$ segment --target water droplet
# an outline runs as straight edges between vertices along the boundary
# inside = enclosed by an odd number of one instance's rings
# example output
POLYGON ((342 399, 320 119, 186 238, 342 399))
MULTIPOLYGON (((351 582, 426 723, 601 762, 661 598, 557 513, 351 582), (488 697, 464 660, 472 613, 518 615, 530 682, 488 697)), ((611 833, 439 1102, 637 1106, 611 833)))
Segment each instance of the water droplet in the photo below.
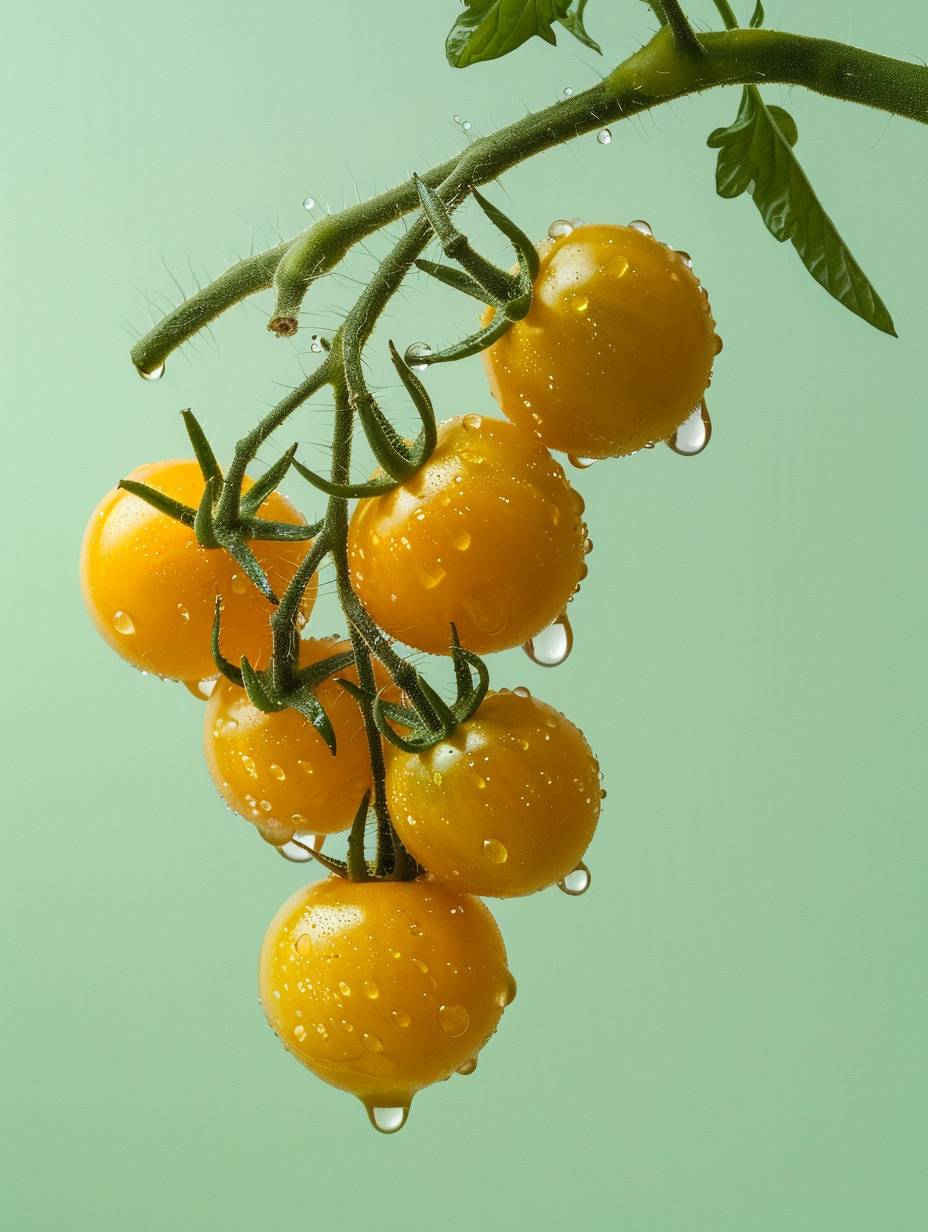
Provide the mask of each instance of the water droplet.
POLYGON ((688 269, 693 269, 693 263, 690 254, 682 250, 676 250, 676 254, 681 260, 688 269))
POLYGON ((530 690, 524 686, 516 686, 512 691, 515 696, 522 698, 530 698, 531 696, 530 690))
POLYGON ((588 537, 585 541, 584 546, 584 554, 589 555, 593 550, 594 545, 592 539, 588 537))
POLYGON ((235 594, 241 595, 247 592, 248 586, 248 579, 237 573, 233 573, 230 579, 230 587, 235 594))
POLYGON ((597 134, 597 142, 602 145, 607 145, 611 143, 612 137, 611 131, 607 128, 602 128, 597 134))
POLYGON ((317 354, 321 353, 323 348, 321 343, 318 338, 314 338, 311 342, 310 348, 311 352, 317 354))
POLYGON ((653 231, 649 224, 644 220, 632 220, 628 225, 629 228, 649 237, 653 237, 653 231))
POLYGON ((136 630, 133 619, 125 612, 120 610, 114 613, 113 620, 114 627, 118 633, 128 636, 134 634, 136 630))
POLYGON ((474 1073, 477 1068, 477 1058, 475 1057, 463 1063, 456 1071, 459 1075, 468 1076, 474 1073))
POLYGON ((563 219, 559 219, 552 222, 548 229, 548 237, 553 240, 569 235, 573 229, 573 225, 569 220, 563 219))
POLYGON ((712 425, 704 400, 676 430, 674 434, 667 442, 671 450, 682 456, 696 456, 704 450, 711 439, 712 425))
POLYGON ((259 803, 259 808, 264 812, 268 813, 272 811, 272 807, 271 802, 263 798, 259 803))
POLYGON ((177 610, 180 617, 184 622, 189 622, 190 618, 190 613, 183 603, 177 603, 177 610))
POLYGON ((275 848, 281 856, 290 862, 301 864, 306 863, 313 859, 313 846, 309 845, 302 840, 295 838, 275 848))
POLYGON ((482 416, 474 414, 467 414, 462 418, 462 423, 465 429, 472 430, 479 430, 482 425, 482 416))
POLYGON ((471 121, 465 120, 461 124, 462 129, 465 131, 470 131, 472 127, 471 121))
POLYGON ((257 778, 257 772, 256 765, 253 759, 246 754, 242 753, 240 756, 243 767, 249 775, 251 777, 257 778))
POLYGON ((461 552, 466 551, 470 548, 472 541, 472 537, 468 531, 462 531, 457 534, 453 540, 453 545, 456 550, 461 552))
POLYGON ((365 1047, 372 1052, 379 1053, 383 1051, 383 1044, 377 1036, 364 1032, 362 1035, 362 1041, 365 1047))
POLYGON ((508 850, 504 844, 497 840, 492 838, 483 839, 482 849, 484 857, 491 863, 497 865, 505 863, 508 859, 508 850))
POLYGON ((369 999, 374 1000, 378 999, 380 995, 380 990, 377 984, 372 980, 364 980, 363 987, 365 994, 369 999))
POLYGON ((297 938, 295 942, 295 948, 297 953, 302 956, 308 955, 312 950, 312 939, 308 933, 301 933, 297 938))
POLYGON ((343 997, 347 997, 351 995, 351 988, 346 982, 342 981, 338 985, 338 990, 343 997))
POLYGON ((311 196, 306 196, 302 203, 304 210, 310 211, 315 208, 316 202, 315 198, 311 196))
POLYGON ((461 123, 461 116, 458 114, 454 114, 452 118, 454 123, 459 124, 461 123))
POLYGON ((591 882, 591 875, 587 866, 581 862, 558 883, 558 888, 563 892, 571 896, 579 896, 587 891, 591 882))
POLYGON ((568 454, 568 460, 571 465, 578 469, 587 469, 596 463, 600 459, 580 456, 572 454, 568 454))
POLYGON ((719 335, 714 335, 713 346, 714 355, 718 355, 722 351, 724 344, 722 339, 719 335))
POLYGON ((270 774, 279 781, 284 781, 286 778, 286 774, 280 765, 273 763, 269 767, 270 774))
POLYGON ((588 311, 589 305, 589 298, 585 295, 576 295, 573 300, 573 307, 578 314, 583 315, 588 311))
MULTIPOLYGON (((183 682, 188 691, 200 700, 204 700, 210 697, 216 686, 217 680, 214 678, 190 682, 188 681, 183 682)), ((214 734, 218 735, 220 731, 215 731, 214 734)))
POLYGON ((441 1029, 452 1038, 460 1037, 466 1032, 470 1024, 469 1014, 465 1007, 458 1005, 440 1005, 438 1012, 438 1018, 441 1029))
POLYGON ((370 1122, 377 1131, 384 1134, 390 1134, 395 1133, 402 1129, 408 1120, 409 1112, 409 1106, 390 1106, 384 1107, 369 1105, 365 1105, 370 1122))
POLYGON ((552 667, 561 665, 569 656, 573 643, 573 633, 567 616, 565 612, 552 624, 524 644, 523 649, 530 659, 539 666, 552 667))
POLYGON ((298 1042, 302 1042, 306 1036, 306 1028, 301 1024, 297 1024, 294 1028, 293 1033, 294 1037, 298 1042))
POLYGON ((510 971, 506 970, 504 974, 504 984, 497 994, 496 999, 497 1003, 501 1008, 505 1008, 513 1002, 516 996, 517 990, 517 985, 515 979, 510 971))
POLYGON ((141 378, 147 381, 157 381, 164 375, 165 369, 165 363, 163 362, 148 371, 137 366, 137 370, 141 378))
POLYGON ((411 1022, 411 1018, 409 1014, 402 1010, 394 1009, 391 1014, 391 1016, 397 1025, 401 1028, 407 1028, 411 1022))
POLYGON ((573 91, 572 87, 568 86, 563 89, 563 95, 566 97, 570 97, 573 95, 573 91))
POLYGON ((424 342, 411 343, 406 349, 404 356, 404 361, 409 367, 415 371, 426 371, 428 364, 420 361, 432 355, 433 350, 429 344, 424 342))

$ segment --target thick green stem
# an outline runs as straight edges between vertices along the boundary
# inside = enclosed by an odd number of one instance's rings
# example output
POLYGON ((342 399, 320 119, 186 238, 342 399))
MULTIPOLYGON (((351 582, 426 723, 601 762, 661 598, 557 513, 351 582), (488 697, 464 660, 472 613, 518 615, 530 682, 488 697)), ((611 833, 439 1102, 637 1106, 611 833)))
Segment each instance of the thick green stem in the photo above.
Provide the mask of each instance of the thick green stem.
MULTIPOLYGON (((928 68, 827 40, 774 31, 732 29, 698 36, 703 55, 683 54, 666 24, 651 41, 593 88, 528 116, 473 144, 461 154, 420 175, 432 187, 461 170, 460 182, 470 187, 486 183, 518 163, 547 148, 684 95, 727 84, 789 84, 928 123, 928 68)), ((408 182, 323 220, 292 241, 241 262, 172 312, 132 349, 132 361, 143 371, 155 370, 171 352, 229 306, 271 285, 279 268, 279 301, 271 322, 290 321, 280 331, 290 333, 303 296, 312 279, 329 268, 359 240, 419 205, 414 183, 408 182)), ((726 22, 735 18, 727 4, 726 22)))

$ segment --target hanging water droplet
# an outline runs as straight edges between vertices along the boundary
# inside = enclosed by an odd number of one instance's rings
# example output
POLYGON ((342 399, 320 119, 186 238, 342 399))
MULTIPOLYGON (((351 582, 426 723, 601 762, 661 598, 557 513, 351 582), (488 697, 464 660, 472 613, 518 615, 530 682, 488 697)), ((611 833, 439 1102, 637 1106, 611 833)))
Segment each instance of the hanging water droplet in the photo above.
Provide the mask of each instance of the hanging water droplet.
POLYGON ((504 981, 503 985, 496 995, 496 1002, 501 1008, 505 1008, 513 1002, 516 996, 517 990, 517 986, 516 981, 511 972, 506 970, 504 974, 504 981))
POLYGON ((718 355, 723 349, 724 344, 722 338, 716 334, 713 340, 713 350, 715 355, 718 355))
POLYGON ((365 1105, 370 1122, 377 1131, 384 1134, 392 1134, 402 1129, 408 1120, 409 1112, 409 1106, 389 1106, 383 1107, 371 1105, 365 1105))
POLYGON ((305 210, 310 211, 316 207, 316 200, 311 195, 304 198, 302 205, 305 210))
POLYGON ((411 343, 407 348, 404 354, 404 361, 409 367, 415 371, 425 371, 429 365, 420 361, 432 355, 433 351, 430 345, 424 342, 411 343))
POLYGON ((628 225, 629 229, 635 230, 644 235, 649 237, 653 237, 653 231, 651 227, 645 220, 638 219, 631 221, 628 225))
POLYGON ((165 369, 165 362, 162 361, 159 365, 149 370, 145 370, 137 365, 137 370, 141 378, 147 381, 157 381, 164 375, 165 369))
POLYGON ((470 1024, 469 1014, 465 1007, 460 1005, 440 1005, 438 1012, 438 1018, 441 1029, 452 1038, 456 1038, 462 1035, 467 1031, 470 1024))
POLYGON ((693 269, 693 264, 692 259, 688 253, 682 250, 676 250, 676 254, 688 269, 693 269))
POLYGON ((689 457, 698 455, 705 449, 711 439, 712 425, 704 400, 676 430, 674 434, 667 442, 671 450, 680 455, 689 457))
POLYGON ((121 610, 114 612, 113 621, 114 627, 118 633, 127 636, 134 634, 136 630, 134 622, 129 614, 121 610))
POLYGON ((569 656, 573 643, 573 635, 571 625, 565 612, 552 624, 524 644, 523 649, 530 659, 539 666, 552 667, 561 665, 569 656))
POLYGON ((306 863, 313 859, 313 848, 315 841, 311 845, 304 841, 303 837, 298 838, 294 836, 291 840, 275 848, 281 856, 290 862, 301 864, 306 863))
POLYGON ((611 143, 612 137, 611 131, 607 128, 602 128, 597 134, 597 142, 602 145, 607 145, 611 143))
POLYGON ((573 229, 573 225, 569 220, 563 219, 557 219, 550 224, 548 230, 548 237, 553 240, 569 235, 573 229))
POLYGON ((579 896, 587 891, 591 883, 591 875, 587 866, 581 862, 558 883, 558 888, 563 892, 571 896, 579 896))
POLYGON ((596 458, 584 457, 572 454, 568 454, 568 460, 571 465, 578 469, 587 469, 595 464, 599 459, 596 458))
POLYGON ((572 87, 568 86, 563 89, 563 95, 566 97, 571 97, 573 93, 572 87))
POLYGON ((482 847, 483 855, 490 863, 498 865, 505 863, 508 859, 509 854, 508 850, 504 844, 497 840, 492 838, 487 838, 483 840, 482 847))
MULTIPOLYGON (((191 694, 200 700, 205 700, 209 698, 215 688, 217 683, 217 679, 205 679, 197 681, 184 681, 184 685, 191 694)), ((213 734, 219 734, 217 731, 213 734)))

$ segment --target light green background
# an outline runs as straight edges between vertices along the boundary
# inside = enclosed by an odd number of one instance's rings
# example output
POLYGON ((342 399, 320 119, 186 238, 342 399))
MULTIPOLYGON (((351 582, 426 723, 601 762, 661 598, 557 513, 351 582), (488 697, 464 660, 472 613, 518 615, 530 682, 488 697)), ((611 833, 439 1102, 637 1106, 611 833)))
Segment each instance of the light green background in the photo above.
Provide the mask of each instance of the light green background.
MULTIPOLYGON (((925 1061, 924 571, 927 142, 924 128, 775 87, 767 95, 795 112, 807 170, 894 314, 902 340, 881 337, 830 301, 765 233, 751 203, 717 201, 706 134, 735 115, 736 91, 680 102, 615 128, 608 148, 587 137, 507 176, 501 200, 534 235, 559 216, 622 221, 641 216, 696 259, 726 343, 710 394, 716 434, 706 455, 688 462, 663 449, 578 474, 596 547, 574 618, 577 645, 567 666, 546 673, 515 652, 491 664, 498 684, 525 684, 581 722, 603 761, 610 796, 591 855, 594 889, 580 901, 553 892, 497 909, 521 991, 475 1075, 421 1095, 405 1133, 388 1140, 369 1131, 359 1104, 307 1076, 275 1043, 256 1005, 254 958, 266 921, 307 873, 282 862, 218 804, 200 759, 201 706, 182 690, 133 674, 93 634, 77 590, 78 537, 98 495, 137 463, 183 451, 178 409, 192 404, 224 449, 298 373, 308 336, 281 343, 263 330, 267 300, 236 310, 153 386, 141 383, 126 362, 130 337, 159 309, 242 251, 304 226, 306 193, 337 209, 461 148, 456 112, 482 133, 586 83, 645 38, 652 23, 641 3, 591 3, 588 23, 607 48, 604 62, 568 39, 457 74, 444 65, 441 43, 455 3, 89 2, 2 4, 4 194, 2 330, 5 506, 0 1054, 0 1222, 15 1232, 259 1228, 619 1228, 626 1232, 907 1232, 924 1227, 925 1061)), ((928 50, 923 6, 774 0, 768 21, 913 57, 928 50)), ((414 280, 386 325, 399 341, 445 342, 470 325, 470 309, 414 280)), ((360 251, 307 301, 306 327, 330 328, 373 261, 360 251)), ((477 362, 429 375, 443 414, 492 410, 477 362)), ((327 415, 310 409, 295 420, 307 460, 329 431, 327 415)))

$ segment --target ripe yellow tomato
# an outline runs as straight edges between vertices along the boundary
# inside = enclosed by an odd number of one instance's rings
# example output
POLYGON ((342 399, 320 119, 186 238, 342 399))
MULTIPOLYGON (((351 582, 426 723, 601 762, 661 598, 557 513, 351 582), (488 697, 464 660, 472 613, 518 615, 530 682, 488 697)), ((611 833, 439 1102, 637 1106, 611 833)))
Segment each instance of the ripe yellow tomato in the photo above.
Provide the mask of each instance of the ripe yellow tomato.
POLYGON ((585 573, 583 502, 546 450, 513 424, 469 414, 441 423, 434 455, 410 480, 385 495, 358 501, 349 530, 349 559, 353 586, 375 621, 391 635, 410 646, 441 655, 449 651, 451 621, 456 624, 462 646, 481 654, 521 645, 557 619, 585 573))
MULTIPOLYGON (((483 354, 491 390, 508 418, 532 433, 548 447, 588 458, 626 455, 670 436, 699 404, 710 379, 714 356, 720 348, 709 304, 685 257, 635 228, 610 225, 581 225, 542 248, 531 310, 483 354)), ((493 308, 485 310, 484 324, 492 318, 493 308)))
POLYGON ((480 901, 431 881, 355 883, 333 876, 298 891, 282 907, 267 930, 260 957, 259 992, 268 1021, 288 1050, 321 1079, 362 1099, 377 1129, 400 1129, 414 1094, 471 1063, 497 1027, 503 1010, 516 994, 502 938, 492 915, 480 901))
MULTIPOLYGON (((104 497, 90 518, 81 548, 81 582, 85 603, 101 635, 117 653, 138 668, 166 678, 193 682, 217 675, 210 648, 216 595, 222 594, 222 647, 225 657, 236 664, 244 654, 257 669, 268 664, 271 646, 268 621, 273 608, 224 550, 201 548, 192 529, 174 520, 127 491, 115 488, 104 497)), ((205 485, 196 461, 180 460, 142 465, 130 477, 196 509, 205 485)), ((281 593, 310 546, 310 542, 267 541, 250 544, 277 594, 281 593)), ((262 504, 259 515, 269 520, 297 524, 305 520, 276 490, 262 504)), ((302 613, 308 617, 318 587, 314 577, 307 590, 302 613)), ((243 491, 252 485, 247 479, 243 491)))
POLYGON ((390 747, 387 775, 387 797, 393 822, 408 851, 435 878, 468 893, 504 897, 528 894, 559 882, 578 866, 594 833, 601 807, 600 767, 582 733, 565 716, 543 702, 521 693, 503 691, 488 694, 473 717, 426 753, 412 754, 390 747))
MULTIPOLYGON (((292 708, 268 714, 253 707, 243 689, 221 677, 207 703, 204 730, 204 750, 208 770, 221 795, 233 810, 254 824, 267 840, 279 846, 298 833, 332 834, 349 827, 365 792, 371 789, 371 769, 362 717, 356 702, 330 676, 314 690, 332 723, 336 738, 336 753, 332 755, 320 734, 302 714, 292 708)), ((348 642, 334 637, 301 641, 299 664, 304 667, 351 648, 348 642)), ((388 697, 399 700, 387 674, 375 663, 378 684, 388 697)), ((335 674, 358 683, 357 671, 353 666, 335 674)))

